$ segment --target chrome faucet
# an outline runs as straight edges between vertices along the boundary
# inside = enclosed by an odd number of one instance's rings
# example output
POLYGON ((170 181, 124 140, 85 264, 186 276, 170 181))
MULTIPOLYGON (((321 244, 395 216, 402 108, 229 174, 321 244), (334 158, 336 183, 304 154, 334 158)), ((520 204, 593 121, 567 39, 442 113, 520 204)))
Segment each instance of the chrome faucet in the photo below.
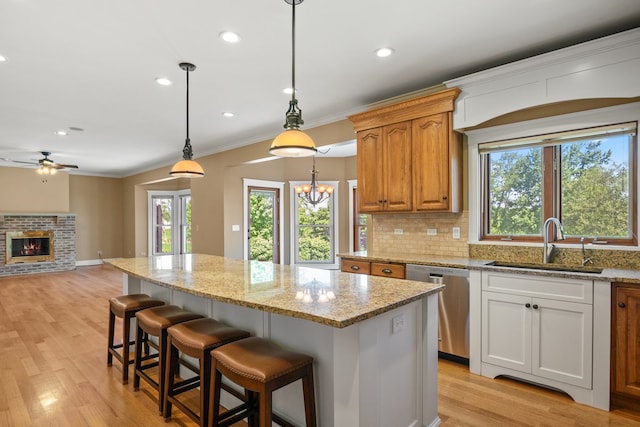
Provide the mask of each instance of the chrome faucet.
POLYGON ((549 245, 549 237, 548 228, 549 223, 555 224, 557 231, 557 240, 563 240, 565 239, 563 227, 561 223, 557 218, 553 217, 549 217, 544 223, 543 230, 544 245, 543 254, 543 263, 549 263, 553 252, 555 248, 554 244, 549 245))

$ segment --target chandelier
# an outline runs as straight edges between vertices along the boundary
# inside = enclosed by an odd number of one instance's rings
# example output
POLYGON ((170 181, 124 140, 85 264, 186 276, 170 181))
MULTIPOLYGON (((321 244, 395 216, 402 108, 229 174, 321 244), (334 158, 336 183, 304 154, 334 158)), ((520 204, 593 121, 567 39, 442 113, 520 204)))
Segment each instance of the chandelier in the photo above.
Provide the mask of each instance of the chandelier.
POLYGON ((284 157, 301 157, 314 155, 317 151, 313 140, 306 134, 300 130, 300 125, 304 124, 301 110, 298 106, 298 101, 296 98, 295 75, 295 8, 296 4, 300 4, 304 0, 283 0, 287 3, 292 5, 292 95, 286 115, 286 120, 284 126, 285 130, 274 139, 269 150, 271 154, 284 157))
POLYGON ((318 184, 317 179, 318 172, 315 165, 315 155, 313 158, 313 167, 311 171, 311 183, 297 186, 294 187, 297 195, 306 203, 314 206, 328 199, 334 191, 334 187, 323 184, 318 184))

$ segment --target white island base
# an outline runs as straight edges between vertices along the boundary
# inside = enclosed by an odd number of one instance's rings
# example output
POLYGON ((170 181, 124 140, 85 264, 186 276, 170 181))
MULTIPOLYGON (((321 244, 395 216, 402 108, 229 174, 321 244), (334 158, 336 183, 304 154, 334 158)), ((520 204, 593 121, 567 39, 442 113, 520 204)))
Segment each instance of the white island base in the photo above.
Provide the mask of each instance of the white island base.
MULTIPOLYGON (((338 328, 306 320, 221 302, 161 286, 124 274, 123 290, 125 294, 145 293, 192 311, 250 331, 257 336, 267 338, 288 348, 314 357, 314 376, 318 417, 318 425, 324 427, 415 427, 438 426, 440 422, 437 411, 437 292, 418 300, 346 327, 338 328)), ((275 392, 273 397, 274 411, 287 420, 297 425, 304 426, 304 408, 301 382, 298 381, 275 392)), ((221 403, 228 408, 240 402, 224 393, 221 403)))

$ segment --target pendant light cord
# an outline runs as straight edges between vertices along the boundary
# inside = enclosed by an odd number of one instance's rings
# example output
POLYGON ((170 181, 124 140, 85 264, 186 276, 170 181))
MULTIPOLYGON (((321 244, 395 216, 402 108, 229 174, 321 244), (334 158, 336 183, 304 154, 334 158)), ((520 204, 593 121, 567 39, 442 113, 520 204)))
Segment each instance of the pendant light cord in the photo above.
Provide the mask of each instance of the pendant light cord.
POLYGON ((188 143, 190 141, 189 134, 189 71, 187 68, 186 73, 186 139, 188 143))
POLYGON ((296 0, 292 0, 292 100, 295 100, 296 96, 295 73, 295 8, 296 0))

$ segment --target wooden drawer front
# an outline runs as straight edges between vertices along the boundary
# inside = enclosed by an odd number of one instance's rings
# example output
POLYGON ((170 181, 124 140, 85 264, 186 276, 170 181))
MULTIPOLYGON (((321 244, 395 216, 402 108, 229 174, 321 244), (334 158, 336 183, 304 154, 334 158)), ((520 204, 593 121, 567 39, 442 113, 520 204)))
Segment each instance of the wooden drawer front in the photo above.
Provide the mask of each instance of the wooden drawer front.
POLYGON ((370 262, 366 261, 361 261, 349 259, 342 259, 341 264, 341 271, 346 272, 362 274, 370 274, 370 262))
POLYGON ((566 278, 519 274, 513 274, 490 271, 483 271, 482 290, 487 291, 524 295, 559 300, 591 304, 593 301, 593 280, 582 280, 566 278))
POLYGON ((371 263, 371 275, 397 278, 404 279, 405 277, 405 265, 403 264, 376 263, 371 263))

